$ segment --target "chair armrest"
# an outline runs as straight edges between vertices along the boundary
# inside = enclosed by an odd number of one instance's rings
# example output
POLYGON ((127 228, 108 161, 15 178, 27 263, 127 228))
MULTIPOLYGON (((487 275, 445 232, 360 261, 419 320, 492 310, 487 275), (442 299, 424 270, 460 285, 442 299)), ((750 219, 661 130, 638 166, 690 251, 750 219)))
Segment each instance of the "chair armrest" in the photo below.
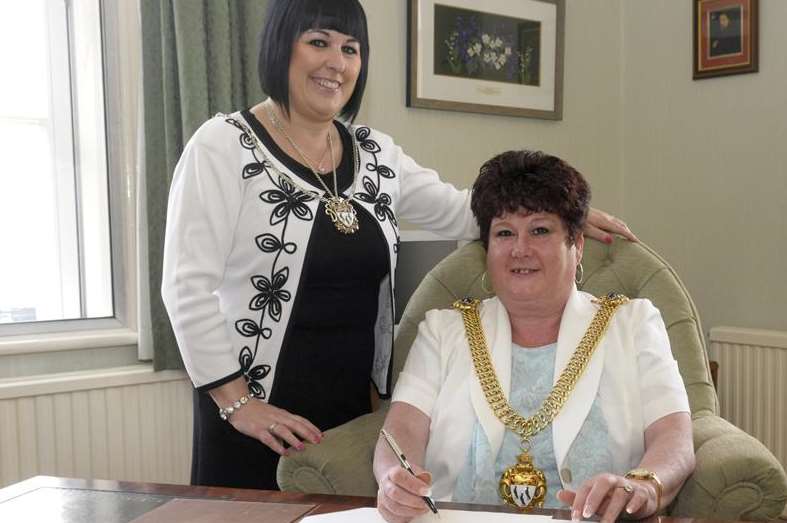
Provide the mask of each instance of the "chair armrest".
POLYGON ((377 496, 377 484, 372 471, 373 456, 378 434, 387 412, 387 403, 373 413, 365 415, 325 432, 322 441, 316 445, 307 445, 305 450, 280 460, 277 471, 277 480, 281 490, 309 493, 368 496, 377 496))
POLYGON ((732 520, 764 520, 778 518, 787 503, 787 477, 782 466, 764 445, 753 437, 718 416, 706 415, 693 419, 693 432, 696 460, 696 469, 683 486, 670 511, 672 516, 695 517, 732 520))

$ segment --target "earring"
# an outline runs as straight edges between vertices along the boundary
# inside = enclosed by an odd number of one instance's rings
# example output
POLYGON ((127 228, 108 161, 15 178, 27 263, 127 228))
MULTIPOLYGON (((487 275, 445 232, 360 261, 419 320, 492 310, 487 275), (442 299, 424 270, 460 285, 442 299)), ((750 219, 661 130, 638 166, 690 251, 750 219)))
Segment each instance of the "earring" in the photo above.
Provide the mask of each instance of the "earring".
POLYGON ((584 269, 581 262, 577 265, 576 275, 575 276, 575 280, 577 284, 578 285, 582 284, 584 277, 584 269))
POLYGON ((489 294, 494 294, 494 293, 493 289, 489 288, 488 289, 487 275, 487 271, 484 271, 481 278, 481 286, 483 291, 489 294))

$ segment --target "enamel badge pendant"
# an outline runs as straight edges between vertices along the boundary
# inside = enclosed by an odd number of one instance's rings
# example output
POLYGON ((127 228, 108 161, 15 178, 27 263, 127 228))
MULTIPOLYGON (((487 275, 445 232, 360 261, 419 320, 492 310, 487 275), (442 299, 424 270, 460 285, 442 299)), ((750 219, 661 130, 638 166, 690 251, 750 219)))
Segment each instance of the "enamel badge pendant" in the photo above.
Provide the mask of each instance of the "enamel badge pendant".
POLYGON ((326 212, 333 222, 337 230, 345 234, 351 234, 356 232, 360 228, 355 209, 348 200, 332 196, 326 204, 325 209, 326 212))
POLYGON ((527 510, 542 507, 544 502, 547 489, 546 479, 544 473, 533 465, 532 459, 526 449, 518 457, 518 463, 506 469, 499 482, 499 494, 505 503, 516 508, 527 510))

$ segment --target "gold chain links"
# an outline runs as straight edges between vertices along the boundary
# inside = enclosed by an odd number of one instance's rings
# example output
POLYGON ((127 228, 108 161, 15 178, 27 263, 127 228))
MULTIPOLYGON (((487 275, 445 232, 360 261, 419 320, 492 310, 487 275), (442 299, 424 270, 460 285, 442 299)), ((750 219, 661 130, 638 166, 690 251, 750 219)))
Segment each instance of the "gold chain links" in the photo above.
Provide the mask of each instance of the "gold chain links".
POLYGON ((594 300, 600 307, 580 342, 550 393, 536 413, 527 419, 522 416, 511 407, 504 394, 492 363, 485 339, 478 311, 480 300, 473 298, 466 298, 454 302, 453 307, 462 314, 476 374, 488 403, 496 416, 505 426, 520 436, 523 441, 527 441, 550 424, 562 408, 588 364, 593 353, 608 326, 610 320, 619 306, 630 300, 625 296, 611 293, 607 296, 594 300))

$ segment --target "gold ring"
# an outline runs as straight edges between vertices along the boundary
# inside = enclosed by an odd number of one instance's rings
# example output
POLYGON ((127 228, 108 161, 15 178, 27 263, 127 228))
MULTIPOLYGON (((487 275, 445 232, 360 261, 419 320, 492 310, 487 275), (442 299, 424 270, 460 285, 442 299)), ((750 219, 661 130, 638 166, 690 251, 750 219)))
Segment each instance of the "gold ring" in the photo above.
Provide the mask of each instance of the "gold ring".
POLYGON ((634 491, 633 487, 629 484, 628 483, 621 486, 615 487, 618 488, 622 488, 626 493, 630 494, 634 491))
POLYGON ((280 424, 278 422, 274 422, 268 427, 268 431, 271 433, 273 433, 274 429, 280 424))

